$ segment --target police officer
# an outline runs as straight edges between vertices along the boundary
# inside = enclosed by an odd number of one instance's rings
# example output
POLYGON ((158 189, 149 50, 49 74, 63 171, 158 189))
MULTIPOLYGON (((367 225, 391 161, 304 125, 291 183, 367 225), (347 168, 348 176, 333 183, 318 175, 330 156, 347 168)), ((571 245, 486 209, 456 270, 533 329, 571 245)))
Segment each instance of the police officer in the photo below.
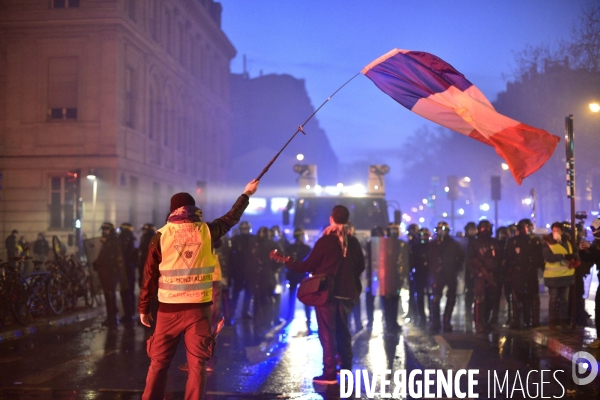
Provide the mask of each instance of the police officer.
POLYGON ((142 226, 142 234, 140 238, 140 242, 138 250, 138 262, 139 284, 140 289, 142 285, 143 274, 143 270, 144 266, 148 253, 150 241, 156 232, 156 227, 151 223, 147 223, 142 226))
POLYGON ((413 317, 415 324, 421 327, 425 327, 427 319, 425 313, 425 299, 427 296, 427 278, 428 274, 427 255, 427 247, 431 235, 429 229, 422 227, 419 231, 419 236, 412 237, 409 243, 410 249, 410 268, 409 275, 411 291, 410 306, 408 308, 414 310, 413 317))
POLYGON ((435 231, 437 236, 427 244, 427 264, 429 276, 430 308, 430 329, 433 333, 439 331, 441 327, 440 321, 441 315, 440 303, 444 289, 447 288, 446 295, 446 303, 443 316, 443 330, 446 332, 452 332, 451 317, 456 300, 457 284, 457 278, 464 261, 464 253, 461 247, 450 235, 450 228, 448 222, 442 221, 437 224, 435 231))
POLYGON ((264 226, 258 229, 255 243, 252 252, 255 264, 254 272, 248 278, 248 284, 254 299, 254 306, 253 313, 256 324, 261 328, 266 328, 270 327, 272 322, 278 318, 274 309, 274 294, 277 282, 277 275, 279 268, 279 264, 270 257, 271 251, 276 250, 281 253, 283 252, 279 245, 272 240, 269 229, 264 226))
POLYGON ((103 325, 112 328, 116 328, 117 321, 116 287, 119 282, 121 289, 129 287, 128 286, 122 254, 118 237, 113 224, 109 222, 104 222, 101 227, 102 235, 101 241, 102 243, 98 256, 93 265, 97 271, 104 295, 107 315, 103 325))
MULTIPOLYGON (((302 228, 295 228, 293 233, 294 243, 287 246, 284 253, 295 260, 303 260, 307 257, 311 250, 310 246, 304 244, 305 232, 302 228)), ((308 274, 297 272, 288 268, 286 277, 290 286, 287 318, 287 322, 290 323, 294 318, 296 299, 297 290, 300 283, 308 274)), ((304 307, 307 323, 306 321, 308 333, 310 332, 311 310, 309 306, 304 305, 304 307)))
POLYGON ((538 269, 542 269, 544 265, 542 254, 542 241, 532 233, 533 225, 529 219, 523 219, 518 221, 516 235, 508 239, 506 246, 505 258, 506 262, 507 280, 512 290, 512 308, 513 316, 508 328, 519 329, 522 317, 525 327, 539 327, 540 309, 540 303, 538 277, 538 269))
MULTIPOLYGON (((474 296, 474 282, 470 267, 467 264, 467 259, 465 256, 465 265, 463 266, 464 276, 464 290, 465 312, 465 324, 468 331, 472 330, 472 324, 473 320, 472 315, 472 311, 474 296)), ((465 255, 469 252, 469 247, 472 246, 474 240, 477 234, 477 225, 473 222, 468 222, 464 228, 464 236, 460 241, 462 249, 465 255)))
POLYGON ((374 304, 377 291, 377 284, 374 278, 377 278, 377 271, 373 270, 372 256, 373 248, 372 250, 373 242, 373 238, 385 236, 385 232, 382 226, 376 226, 371 231, 371 239, 367 246, 367 253, 365 265, 366 269, 365 270, 366 281, 365 290, 365 305, 367 317, 367 329, 372 329, 374 318, 374 304))
POLYGON ((232 292, 231 297, 231 306, 232 314, 235 315, 237 303, 241 291, 244 291, 244 296, 242 302, 242 318, 247 319, 251 318, 249 312, 251 296, 248 286, 247 276, 252 274, 254 266, 253 261, 252 250, 255 245, 256 237, 250 233, 251 229, 250 223, 246 221, 242 221, 239 226, 239 234, 231 238, 231 247, 229 255, 229 274, 230 284, 232 292))
POLYGON ((474 281, 474 288, 473 292, 475 297, 474 312, 474 316, 476 328, 476 333, 483 333, 487 326, 489 320, 486 320, 484 311, 486 296, 494 296, 498 286, 494 280, 494 276, 499 268, 500 262, 499 244, 492 236, 492 224, 486 220, 481 220, 477 226, 477 236, 470 247, 467 256, 468 261, 474 281))
POLYGON ((119 235, 118 235, 120 246, 121 247, 127 280, 127 288, 121 288, 120 293, 124 314, 121 318, 121 322, 131 322, 135 311, 134 287, 135 285, 135 273, 138 262, 138 251, 135 246, 136 237, 133 233, 133 226, 129 223, 122 223, 119 228, 119 235))

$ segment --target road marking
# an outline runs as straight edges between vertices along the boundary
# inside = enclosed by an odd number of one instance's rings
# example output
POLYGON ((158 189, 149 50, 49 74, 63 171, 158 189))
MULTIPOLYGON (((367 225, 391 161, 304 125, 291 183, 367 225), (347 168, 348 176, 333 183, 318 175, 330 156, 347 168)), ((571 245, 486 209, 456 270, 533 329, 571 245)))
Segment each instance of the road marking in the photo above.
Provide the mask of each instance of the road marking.
POLYGON ((93 362, 116 353, 118 351, 114 350, 106 352, 103 350, 99 350, 89 355, 76 358, 55 366, 36 373, 30 374, 21 380, 22 384, 29 385, 37 385, 57 377, 66 373, 71 369, 83 362, 93 362))
POLYGON ((444 362, 452 367, 451 369, 466 369, 472 355, 473 350, 463 350, 453 349, 445 339, 442 335, 434 335, 433 337, 435 341, 440 347, 439 352, 441 357, 444 362))

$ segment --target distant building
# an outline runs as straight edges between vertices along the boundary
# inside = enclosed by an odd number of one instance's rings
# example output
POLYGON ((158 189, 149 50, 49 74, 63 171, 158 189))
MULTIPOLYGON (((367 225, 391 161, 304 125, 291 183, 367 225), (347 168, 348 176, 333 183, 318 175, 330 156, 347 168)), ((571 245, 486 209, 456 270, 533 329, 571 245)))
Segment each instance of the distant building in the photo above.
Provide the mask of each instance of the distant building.
POLYGON ((4 239, 15 227, 32 242, 39 231, 60 235, 63 240, 75 233, 77 190, 83 201, 82 233, 89 237, 98 235, 98 229, 104 220, 118 224, 128 220, 137 228, 146 222, 164 223, 171 195, 181 190, 195 193, 208 216, 222 210, 216 202, 206 203, 226 177, 231 113, 229 99, 230 60, 235 56, 235 49, 220 28, 221 5, 211 0, 40 0, 18 1, 0 0, 0 233, 4 239), (94 213, 93 181, 85 178, 90 173, 97 177, 97 199, 94 213), (78 179, 69 173, 79 170, 78 179))
MULTIPOLYGON (((271 74, 252 78, 245 74, 231 74, 231 104, 233 118, 231 128, 231 163, 229 181, 233 186, 238 186, 257 176, 287 141, 295 131, 316 110, 307 93, 304 80, 295 78, 287 74, 271 74)), ((265 207, 266 212, 252 218, 253 208, 248 209, 244 218, 254 219, 262 224, 281 223, 281 215, 274 215, 279 205, 271 203, 273 198, 281 204, 285 204, 284 198, 297 196, 298 192, 298 176, 293 170, 294 164, 317 164, 318 183, 322 185, 334 185, 338 183, 338 158, 333 150, 325 132, 320 126, 316 115, 304 128, 306 135, 299 133, 281 155, 262 180, 259 193, 251 199, 259 207, 265 207), (303 156, 302 160, 296 159, 299 154, 303 156), (259 201, 264 201, 264 205, 258 205, 259 201)))

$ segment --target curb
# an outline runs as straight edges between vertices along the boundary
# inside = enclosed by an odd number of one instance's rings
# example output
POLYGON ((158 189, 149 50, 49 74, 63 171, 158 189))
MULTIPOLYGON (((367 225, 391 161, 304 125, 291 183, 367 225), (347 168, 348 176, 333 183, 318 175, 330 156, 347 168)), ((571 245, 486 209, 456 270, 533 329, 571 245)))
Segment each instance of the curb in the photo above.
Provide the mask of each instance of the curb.
POLYGON ((55 327, 67 325, 74 323, 91 319, 104 315, 105 313, 104 307, 97 307, 92 309, 74 313, 66 316, 50 319, 46 318, 39 320, 28 326, 0 332, 0 343, 7 340, 19 338, 37 333, 40 330, 46 327, 55 327))
POLYGON ((585 344, 584 338, 586 335, 585 329, 574 332, 574 334, 566 334, 551 332, 548 327, 540 327, 532 330, 532 340, 537 344, 546 347, 551 351, 570 361, 572 361, 574 354, 578 352, 583 351, 590 353, 597 359, 600 359, 600 349, 590 349, 585 344))

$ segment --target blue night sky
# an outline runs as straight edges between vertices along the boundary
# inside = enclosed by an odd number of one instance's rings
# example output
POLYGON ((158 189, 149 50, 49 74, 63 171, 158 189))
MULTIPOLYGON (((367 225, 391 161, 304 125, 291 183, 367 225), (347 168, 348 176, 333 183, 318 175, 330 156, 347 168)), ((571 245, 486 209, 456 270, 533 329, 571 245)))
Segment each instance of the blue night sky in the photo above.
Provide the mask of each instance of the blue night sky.
MULTIPOLYGON (((510 74, 515 64, 513 52, 523 50, 526 45, 550 44, 569 37, 573 23, 586 0, 484 0, 410 1, 388 0, 367 1, 313 0, 257 0, 253 1, 221 0, 223 7, 223 29, 238 52, 230 67, 233 73, 242 73, 244 54, 247 58, 247 69, 251 77, 269 73, 288 74, 305 80, 308 93, 315 108, 345 82, 373 60, 394 48, 426 51, 441 57, 460 71, 492 101, 506 86, 504 75, 510 74)), ((328 136, 342 164, 364 159, 374 163, 388 163, 392 168, 390 179, 398 178, 401 169, 395 156, 405 136, 422 126, 431 123, 405 109, 377 89, 369 79, 360 75, 334 97, 316 116, 328 136)), ((290 121, 291 132, 303 121, 290 121)), ((563 127, 557 127, 553 134, 561 134, 563 127)), ((310 140, 309 135, 298 140, 310 140)))

